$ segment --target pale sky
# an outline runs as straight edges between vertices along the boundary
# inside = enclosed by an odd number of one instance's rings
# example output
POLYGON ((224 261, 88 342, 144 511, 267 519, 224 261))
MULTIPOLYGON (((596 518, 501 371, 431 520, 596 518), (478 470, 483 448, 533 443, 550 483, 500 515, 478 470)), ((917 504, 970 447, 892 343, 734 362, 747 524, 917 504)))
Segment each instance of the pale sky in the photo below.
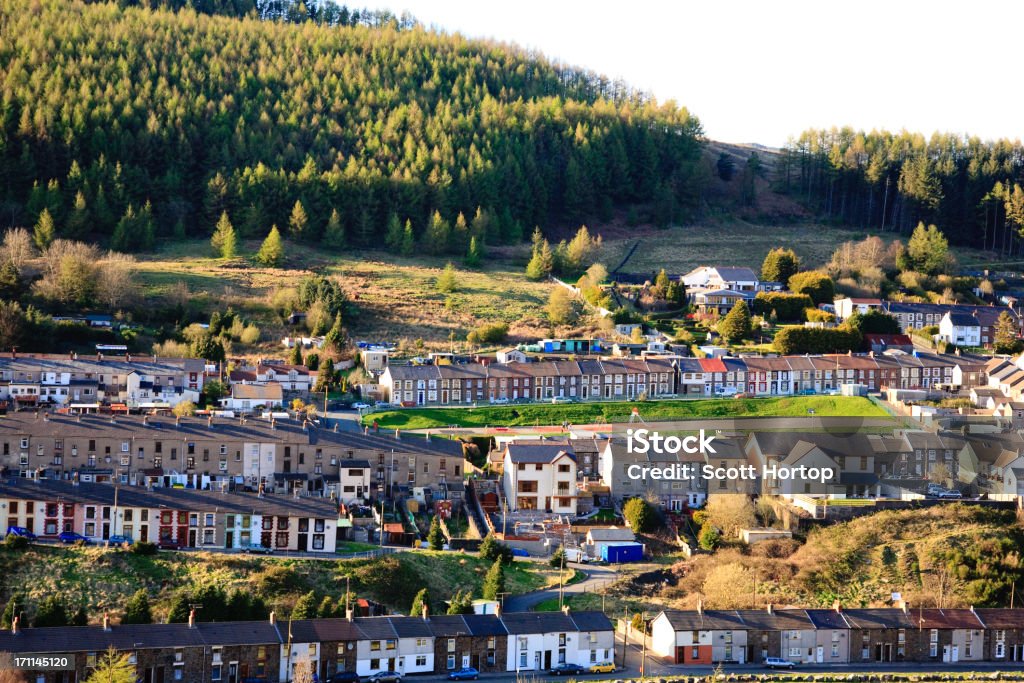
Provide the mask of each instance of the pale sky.
POLYGON ((701 119, 708 137, 727 142, 779 145, 808 127, 852 126, 856 128, 966 133, 984 138, 1024 138, 1024 90, 1020 75, 1020 31, 1024 24, 1024 2, 864 0, 719 0, 699 2, 516 0, 388 0, 365 3, 370 7, 409 12, 424 24, 473 37, 492 38, 539 50, 549 57, 627 81, 663 100, 674 99, 701 119))

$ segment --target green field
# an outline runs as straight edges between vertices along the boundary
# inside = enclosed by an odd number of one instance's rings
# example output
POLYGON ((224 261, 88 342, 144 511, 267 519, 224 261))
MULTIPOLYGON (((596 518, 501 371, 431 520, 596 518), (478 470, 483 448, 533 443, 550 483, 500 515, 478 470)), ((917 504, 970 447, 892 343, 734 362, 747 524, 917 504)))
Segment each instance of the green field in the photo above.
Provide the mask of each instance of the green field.
POLYGON ((751 417, 806 417, 812 409, 817 417, 841 416, 846 417, 888 417, 887 413, 862 397, 802 396, 769 398, 676 400, 638 402, 521 405, 513 406, 490 406, 478 408, 431 408, 392 410, 373 413, 363 418, 369 425, 376 421, 382 428, 422 429, 456 425, 463 427, 508 426, 529 426, 559 424, 565 421, 576 424, 629 422, 633 407, 638 408, 642 418, 648 422, 708 418, 751 417))

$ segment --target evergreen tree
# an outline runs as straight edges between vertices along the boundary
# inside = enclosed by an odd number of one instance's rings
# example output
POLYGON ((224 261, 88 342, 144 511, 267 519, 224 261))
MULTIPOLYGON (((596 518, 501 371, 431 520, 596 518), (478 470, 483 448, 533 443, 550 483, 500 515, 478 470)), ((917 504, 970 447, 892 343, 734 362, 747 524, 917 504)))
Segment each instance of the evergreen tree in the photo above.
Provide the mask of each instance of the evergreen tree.
POLYGON ((0 629, 10 629, 11 627, 13 618, 22 612, 25 606, 23 601, 19 595, 13 595, 5 606, 4 610, 0 615, 0 629))
POLYGON ((52 594, 42 600, 37 606, 35 616, 33 620, 33 626, 37 628, 48 627, 68 626, 70 623, 66 608, 60 596, 52 594))
POLYGON ((572 294, 560 285, 551 290, 548 303, 545 310, 549 320, 552 325, 570 325, 575 323, 578 317, 579 312, 577 303, 572 294))
POLYGON ((480 264, 482 255, 479 246, 478 239, 475 235, 470 238, 469 247, 464 262, 465 265, 470 268, 477 268, 480 264))
POLYGON ((396 213, 389 214, 385 236, 385 244, 389 250, 395 253, 401 253, 405 234, 401 221, 396 213))
POLYGON ((191 611, 192 597, 186 590, 180 589, 172 596, 167 618, 167 623, 187 623, 191 611))
POLYGON ((427 588, 421 588, 414 598, 410 611, 410 616, 421 616, 423 606, 429 606, 429 594, 427 588))
POLYGON ((137 679, 136 666, 130 662, 130 652, 119 653, 112 648, 97 659, 96 666, 92 668, 90 673, 83 683, 135 683, 137 679))
POLYGON ((1013 319, 1007 311, 1002 311, 998 317, 994 331, 994 349, 996 353, 1005 354, 1014 354, 1020 351, 1022 345, 1021 341, 1018 337, 1017 328, 1013 319))
POLYGON ((732 343, 737 342, 750 337, 752 332, 751 327, 751 317, 749 309, 745 301, 739 300, 722 321, 718 323, 717 330, 728 342, 732 343))
POLYGON ((469 241, 469 228, 464 214, 460 212, 457 217, 449 239, 449 252, 457 254, 465 253, 468 247, 469 241))
POLYGON ((264 266, 277 268, 281 266, 284 258, 283 243, 280 233, 276 225, 273 225, 270 231, 261 246, 255 257, 256 261, 264 266))
POLYGON ((73 202, 72 209, 68 216, 65 229, 65 233, 68 238, 77 239, 84 237, 87 233, 89 228, 89 215, 88 208, 85 196, 83 192, 79 190, 76 194, 73 202))
POLYGON ((654 511, 648 502, 641 498, 630 498, 623 507, 623 515, 625 519, 629 524, 634 533, 644 533, 651 530, 655 524, 655 515, 654 511))
POLYGON ((44 252, 55 238, 55 230, 54 221, 48 209, 44 208, 40 213, 34 229, 33 240, 36 247, 40 252, 44 252))
POLYGON ((331 328, 326 332, 324 344, 326 348, 332 349, 336 352, 340 351, 344 346, 345 338, 342 322, 341 314, 337 313, 331 328))
POLYGON ((765 281, 787 283, 792 276, 798 272, 800 264, 800 260, 793 250, 780 247, 770 250, 763 261, 761 272, 761 279, 765 281))
POLYGON ((536 281, 542 280, 550 275, 554 268, 554 257, 549 243, 546 239, 542 239, 535 247, 530 261, 527 266, 526 275, 528 279, 536 281))
POLYGON ((84 605, 80 605, 72 616, 70 621, 70 625, 75 626, 84 626, 88 625, 88 614, 84 605))
POLYGON ((443 550, 445 539, 440 527, 440 519, 436 514, 431 522, 427 538, 431 550, 443 550))
POLYGON ((226 259, 232 258, 236 255, 237 243, 237 238, 235 230, 226 212, 223 212, 217 223, 213 234, 211 238, 211 245, 215 253, 220 257, 226 259))
POLYGON ((436 280, 435 287, 439 292, 446 293, 453 293, 457 291, 459 286, 457 275, 453 265, 449 262, 436 280))
POLYGON ((423 237, 424 248, 427 253, 437 255, 445 253, 449 248, 451 228, 448 222, 442 217, 438 211, 435 211, 431 217, 423 237))
POLYGON ((494 243, 494 223, 493 218, 490 212, 482 209, 478 205, 470 226, 470 234, 478 239, 483 243, 494 243))
POLYGON ((291 352, 290 363, 294 365, 303 365, 303 360, 302 347, 300 343, 296 343, 293 347, 291 352))
POLYGON ((317 617, 318 603, 314 590, 309 592, 301 596, 295 604, 291 616, 292 620, 312 619, 317 617))
POLYGON ((334 249, 340 249, 344 247, 346 243, 346 238, 344 229, 339 212, 333 208, 325 228, 323 239, 324 246, 334 249))
POLYGON ((121 620, 121 624, 149 624, 153 622, 148 594, 145 589, 139 589, 127 602, 125 606, 125 613, 121 620))
POLYGON ((948 241, 941 231, 934 225, 925 226, 923 222, 918 224, 907 244, 907 255, 914 270, 930 275, 941 273, 946 271, 949 264, 948 241))
POLYGON ((505 591, 505 581, 503 564, 500 558, 495 560, 485 577, 483 588, 483 598, 489 600, 497 600, 505 591))
POLYGON ((317 617, 322 619, 327 618, 333 618, 338 616, 338 608, 332 597, 328 595, 323 598, 320 603, 317 610, 317 617))
POLYGON ((402 256, 412 256, 415 252, 415 238, 412 226, 411 221, 407 219, 404 226, 400 251, 402 256))
POLYGON ((466 590, 465 592, 457 591, 451 598, 447 612, 448 615, 473 614, 472 595, 472 591, 466 590))
POLYGON ((297 241, 307 238, 309 230, 308 219, 306 212, 301 200, 296 200, 291 212, 289 220, 289 226, 290 236, 297 241))

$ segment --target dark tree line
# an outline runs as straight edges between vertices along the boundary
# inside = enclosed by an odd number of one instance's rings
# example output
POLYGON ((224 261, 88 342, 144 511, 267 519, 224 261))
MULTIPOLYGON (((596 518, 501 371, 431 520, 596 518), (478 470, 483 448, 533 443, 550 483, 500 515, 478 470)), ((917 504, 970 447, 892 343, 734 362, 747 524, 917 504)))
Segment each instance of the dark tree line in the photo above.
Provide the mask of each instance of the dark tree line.
MULTIPOLYGON (((0 0, 0 93, 0 226, 34 224, 45 209, 53 220, 57 236, 107 241, 123 223, 117 240, 126 250, 146 250, 155 239, 208 234, 225 211, 241 237, 263 237, 274 224, 301 240, 317 242, 329 232, 331 246, 379 244, 391 217, 410 222, 418 241, 436 212, 453 225, 461 212, 470 220, 479 207, 494 218, 487 242, 518 241, 536 224, 609 216, 616 203, 649 203, 665 221, 680 217, 700 201, 700 122, 674 103, 659 104, 620 83, 553 63, 510 46, 429 32, 407 20, 351 19, 316 22, 229 20, 193 11, 69 3, 59 0, 0 0), (127 236, 142 214, 147 233, 137 240, 127 236), (295 221, 296 202, 301 202, 306 220, 295 221)), ((328 4, 235 0, 192 0, 192 6, 233 14, 255 13, 271 19, 280 11, 327 12, 328 4)), ((185 3, 166 0, 171 9, 185 3)))
POLYGON ((951 242, 1016 255, 1024 252, 1020 231, 1024 226, 1024 148, 1019 141, 983 141, 977 138, 937 133, 927 140, 921 134, 858 131, 834 128, 830 130, 807 130, 785 147, 777 170, 776 187, 814 207, 822 216, 871 229, 909 234, 919 222, 937 225, 951 242))

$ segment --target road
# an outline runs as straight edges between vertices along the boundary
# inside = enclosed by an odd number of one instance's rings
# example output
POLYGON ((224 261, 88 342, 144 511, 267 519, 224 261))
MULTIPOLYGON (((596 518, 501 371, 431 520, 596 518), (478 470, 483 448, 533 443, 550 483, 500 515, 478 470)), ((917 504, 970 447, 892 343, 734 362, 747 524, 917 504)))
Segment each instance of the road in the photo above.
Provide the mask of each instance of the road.
MULTIPOLYGON (((564 586, 562 590, 563 597, 588 592, 593 592, 599 587, 613 581, 616 577, 615 569, 605 566, 591 566, 572 563, 567 563, 568 566, 586 574, 587 578, 583 581, 564 586)), ((523 612, 532 610, 536 605, 546 600, 559 597, 559 589, 555 587, 520 595, 510 596, 504 600, 504 609, 508 612, 523 612)))

